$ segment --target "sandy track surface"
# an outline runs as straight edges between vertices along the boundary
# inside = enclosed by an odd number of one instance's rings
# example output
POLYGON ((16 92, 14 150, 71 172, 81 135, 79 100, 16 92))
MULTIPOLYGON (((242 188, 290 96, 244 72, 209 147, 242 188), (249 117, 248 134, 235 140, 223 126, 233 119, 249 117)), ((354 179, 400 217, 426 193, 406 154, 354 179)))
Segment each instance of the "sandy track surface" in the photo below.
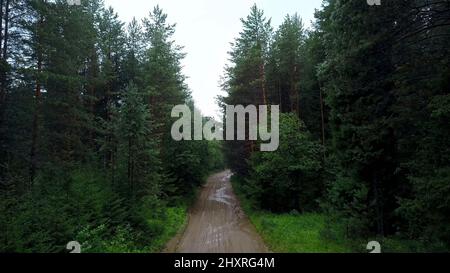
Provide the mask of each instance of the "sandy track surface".
POLYGON ((195 253, 263 253, 268 251, 261 238, 242 210, 230 184, 231 171, 226 171, 211 176, 202 190, 197 201, 189 214, 189 222, 183 234, 179 235, 170 242, 167 247, 166 252, 195 253))

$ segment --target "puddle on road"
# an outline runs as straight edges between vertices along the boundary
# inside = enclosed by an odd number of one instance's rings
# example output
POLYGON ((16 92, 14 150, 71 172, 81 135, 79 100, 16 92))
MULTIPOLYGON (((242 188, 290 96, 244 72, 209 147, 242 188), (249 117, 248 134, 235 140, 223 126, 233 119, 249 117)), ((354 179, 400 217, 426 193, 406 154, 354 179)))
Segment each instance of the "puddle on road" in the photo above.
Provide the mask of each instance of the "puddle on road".
MULTIPOLYGON (((227 191, 227 186, 224 186, 217 190, 216 190, 214 194, 207 199, 213 201, 214 201, 225 204, 228 206, 232 206, 231 202, 229 202, 233 200, 233 197, 225 193, 226 189, 227 191)), ((228 173, 228 174, 224 176, 221 180, 223 182, 227 182, 230 178, 232 175, 232 173, 228 173)))
POLYGON ((226 186, 216 190, 214 194, 207 199, 213 201, 214 201, 226 204, 226 205, 231 206, 232 204, 230 201, 234 198, 231 196, 226 194, 225 192, 227 189, 227 187, 226 186))

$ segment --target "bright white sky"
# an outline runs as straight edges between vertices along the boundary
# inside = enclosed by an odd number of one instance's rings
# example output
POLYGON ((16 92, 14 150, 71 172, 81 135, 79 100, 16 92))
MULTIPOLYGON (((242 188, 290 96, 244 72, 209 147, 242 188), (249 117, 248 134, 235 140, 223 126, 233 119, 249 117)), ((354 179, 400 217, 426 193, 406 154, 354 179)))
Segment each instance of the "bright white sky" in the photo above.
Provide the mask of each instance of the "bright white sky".
POLYGON ((204 115, 216 117, 220 116, 215 100, 216 96, 222 93, 219 86, 220 79, 223 74, 223 70, 228 59, 227 53, 230 49, 230 44, 242 29, 240 18, 244 18, 249 14, 251 6, 256 3, 260 9, 264 10, 267 18, 272 18, 272 26, 276 29, 281 23, 285 15, 297 12, 303 19, 305 26, 309 27, 314 17, 314 11, 321 7, 321 0, 104 0, 107 6, 112 6, 119 15, 122 21, 129 22, 134 16, 139 20, 147 16, 154 6, 159 5, 168 16, 169 23, 177 23, 175 38, 177 44, 184 47, 184 52, 188 54, 183 62, 184 74, 188 77, 187 82, 192 92, 196 105, 204 115))

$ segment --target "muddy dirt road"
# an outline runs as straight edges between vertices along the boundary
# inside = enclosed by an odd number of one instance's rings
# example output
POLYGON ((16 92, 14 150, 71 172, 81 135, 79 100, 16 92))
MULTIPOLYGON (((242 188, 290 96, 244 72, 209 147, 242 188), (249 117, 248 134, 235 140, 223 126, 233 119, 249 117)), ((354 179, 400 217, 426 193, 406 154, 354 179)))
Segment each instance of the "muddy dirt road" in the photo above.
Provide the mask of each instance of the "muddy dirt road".
POLYGON ((166 252, 195 253, 263 253, 268 251, 261 238, 242 210, 230 184, 231 171, 226 171, 211 176, 203 188, 195 205, 190 211, 189 218, 189 222, 184 232, 172 240, 167 247, 166 252))

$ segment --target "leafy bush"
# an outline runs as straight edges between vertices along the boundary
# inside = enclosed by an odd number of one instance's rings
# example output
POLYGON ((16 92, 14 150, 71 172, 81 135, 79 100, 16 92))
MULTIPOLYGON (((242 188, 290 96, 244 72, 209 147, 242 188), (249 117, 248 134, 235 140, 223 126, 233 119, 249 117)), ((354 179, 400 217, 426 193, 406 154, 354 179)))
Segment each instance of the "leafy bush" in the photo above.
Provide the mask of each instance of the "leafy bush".
POLYGON ((274 211, 283 212, 287 212, 295 209, 302 212, 314 210, 318 205, 317 200, 321 195, 321 171, 322 167, 320 158, 322 150, 321 146, 313 140, 302 122, 293 114, 282 114, 280 120, 280 145, 278 150, 274 152, 258 152, 253 155, 250 161, 251 170, 251 174, 243 187, 248 195, 254 196, 260 207, 274 211))

